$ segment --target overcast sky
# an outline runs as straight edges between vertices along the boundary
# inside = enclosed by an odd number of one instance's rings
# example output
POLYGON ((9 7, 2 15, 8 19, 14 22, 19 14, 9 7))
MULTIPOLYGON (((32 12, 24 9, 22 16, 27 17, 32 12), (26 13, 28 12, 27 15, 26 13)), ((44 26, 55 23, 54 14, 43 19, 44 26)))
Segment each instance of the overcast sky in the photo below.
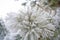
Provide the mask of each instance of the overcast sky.
POLYGON ((12 0, 0 0, 0 17, 5 17, 6 14, 10 12, 18 12, 18 10, 22 8, 21 5, 22 2, 24 2, 24 0, 18 0, 20 1, 14 0, 16 1, 12 0))

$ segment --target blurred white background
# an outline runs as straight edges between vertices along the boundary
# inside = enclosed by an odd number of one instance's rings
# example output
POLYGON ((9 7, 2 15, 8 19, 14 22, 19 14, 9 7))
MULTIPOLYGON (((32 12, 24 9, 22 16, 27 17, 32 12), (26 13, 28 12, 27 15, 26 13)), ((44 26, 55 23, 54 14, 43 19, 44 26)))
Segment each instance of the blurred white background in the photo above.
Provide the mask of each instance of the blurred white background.
POLYGON ((18 12, 18 10, 23 8, 21 5, 21 3, 25 1, 26 0, 0 0, 0 17, 4 18, 5 17, 7 13, 12 12, 18 12))

